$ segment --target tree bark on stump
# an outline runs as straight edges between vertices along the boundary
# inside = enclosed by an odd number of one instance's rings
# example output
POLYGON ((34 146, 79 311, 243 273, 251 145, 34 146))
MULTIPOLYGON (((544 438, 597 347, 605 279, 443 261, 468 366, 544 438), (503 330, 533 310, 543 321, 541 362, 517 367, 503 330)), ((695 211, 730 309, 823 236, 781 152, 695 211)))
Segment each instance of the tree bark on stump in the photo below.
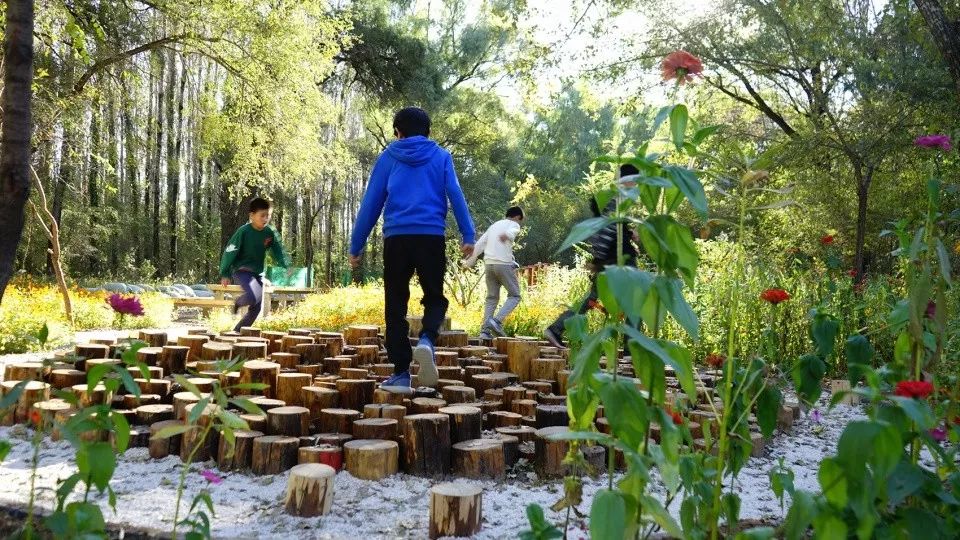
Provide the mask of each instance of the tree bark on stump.
POLYGON ((343 336, 347 345, 359 345, 361 338, 368 337, 376 338, 379 332, 379 327, 374 325, 350 325, 344 331, 343 336))
MULTIPOLYGON (((106 399, 106 389, 102 384, 98 384, 92 391, 88 391, 88 384, 73 385, 72 389, 73 393, 79 398, 81 408, 93 405, 100 405, 105 403, 106 399)), ((6 391, 10 391, 7 387, 7 383, 16 381, 4 381, 3 385, 6 391)))
POLYGON ((86 374, 82 371, 74 369, 63 368, 50 370, 49 381, 52 387, 59 389, 68 389, 75 385, 80 385, 85 383, 86 379, 86 374))
POLYGON ((315 439, 318 445, 327 444, 342 448, 345 443, 353 439, 352 435, 345 433, 321 433, 315 436, 315 439))
POLYGON ((474 479, 490 479, 499 480, 505 478, 505 458, 502 440, 496 439, 485 439, 481 438, 463 441, 452 445, 452 471, 454 475, 474 479))
POLYGON ((326 465, 315 463, 306 463, 297 465, 291 468, 286 490, 285 507, 286 513, 301 517, 313 517, 328 514, 332 506, 334 495, 334 482, 336 471, 332 468, 326 465))
POLYGON ((309 434, 310 426, 309 409, 297 406, 284 406, 271 409, 267 411, 268 427, 268 434, 273 435, 282 435, 292 437, 299 437, 309 434))
POLYGON ((420 414, 404 416, 403 424, 404 454, 404 470, 411 474, 423 476, 441 476, 447 474, 450 469, 450 454, 451 450, 450 435, 450 422, 448 414, 420 414))
POLYGON ((183 335, 178 338, 177 345, 189 347, 189 351, 187 355, 187 362, 194 361, 201 359, 202 346, 210 340, 206 335, 183 335))
POLYGON ((496 428, 496 432, 501 435, 507 435, 517 437, 520 443, 523 443, 535 441, 537 430, 534 428, 526 426, 508 426, 504 427, 496 428))
POLYGON ((458 443, 466 440, 479 439, 482 432, 482 411, 476 407, 464 405, 455 405, 441 408, 438 412, 445 414, 449 417, 450 433, 450 438, 452 443, 458 443))
POLYGON ((482 395, 486 390, 493 389, 497 389, 509 386, 516 377, 506 373, 491 373, 485 374, 472 375, 470 384, 478 394, 482 395))
POLYGON ((559 372, 563 370, 567 367, 567 362, 562 359, 539 358, 531 361, 530 366, 530 379, 535 380, 557 381, 559 372))
POLYGON ((357 411, 362 411, 365 404, 373 403, 373 395, 377 385, 376 381, 367 379, 341 379, 336 381, 337 390, 340 394, 340 405, 342 408, 353 409, 357 411))
POLYGON ((538 475, 543 478, 563 476, 566 472, 567 467, 563 464, 563 460, 567 453, 569 445, 568 441, 561 440, 557 441, 549 439, 550 435, 568 432, 570 430, 566 427, 555 426, 542 428, 536 431, 534 467, 538 475))
POLYGON ((163 346, 158 347, 144 347, 137 350, 136 355, 137 360, 149 366, 161 366, 161 360, 163 353, 163 346))
POLYGON ((179 455, 182 438, 182 434, 179 434, 164 438, 154 438, 156 434, 167 427, 184 425, 182 421, 176 420, 165 420, 150 425, 150 440, 148 446, 149 456, 154 459, 161 459, 171 455, 179 455))
POLYGON ((279 364, 282 369, 296 369, 300 362, 301 357, 298 353, 279 352, 269 353, 269 361, 279 364))
POLYGON ((472 536, 480 531, 482 516, 482 488, 456 482, 436 485, 430 489, 429 520, 429 538, 434 539, 442 537, 468 537, 472 536))
POLYGON ((313 338, 309 336, 286 335, 281 340, 280 352, 296 353, 300 354, 296 347, 302 344, 313 344, 314 342, 313 338))
POLYGON ((277 398, 288 405, 304 405, 304 395, 303 388, 311 386, 312 378, 309 374, 295 373, 280 373, 277 377, 277 398))
POLYGON ((344 339, 343 334, 334 332, 316 332, 313 336, 317 343, 322 343, 327 344, 328 348, 327 356, 334 357, 339 355, 342 353, 344 346, 344 339))
POLYGON ((358 359, 357 365, 366 366, 376 364, 378 360, 379 352, 379 345, 365 345, 361 344, 356 346, 358 359))
POLYGON ((311 420, 319 420, 322 409, 330 409, 339 407, 339 392, 336 390, 315 386, 305 386, 300 390, 302 404, 310 410, 310 416, 311 420))
POLYGON ((266 384, 268 387, 260 391, 250 390, 251 393, 260 393, 269 398, 274 398, 276 395, 277 376, 279 375, 280 366, 276 363, 258 360, 247 360, 241 368, 241 384, 258 383, 266 384))
POLYGON ((522 416, 516 413, 505 411, 493 411, 487 414, 486 428, 493 430, 497 428, 512 426, 517 426, 521 425, 521 420, 522 416))
POLYGON ((511 467, 516 464, 520 456, 520 441, 517 436, 502 433, 498 433, 497 438, 502 442, 505 466, 507 467, 511 467))
POLYGON ((140 340, 146 343, 148 347, 155 348, 159 348, 165 346, 168 341, 168 335, 166 331, 158 330, 140 330, 138 336, 140 340))
POLYGON ((321 410, 319 419, 320 431, 324 433, 343 433, 352 434, 352 422, 361 418, 361 413, 355 410, 339 408, 328 408, 321 410))
POLYGON ((50 431, 54 426, 57 413, 63 413, 66 411, 73 411, 72 405, 66 401, 58 400, 45 400, 33 404, 33 410, 37 411, 40 415, 40 424, 36 427, 43 431, 50 431))
POLYGON ((516 400, 511 403, 510 408, 511 412, 517 413, 524 417, 535 417, 538 404, 537 400, 527 399, 519 399, 521 400, 516 400))
POLYGON ((328 444, 321 444, 313 446, 303 446, 298 449, 298 461, 300 464, 309 463, 317 463, 329 466, 339 472, 343 467, 343 451, 341 447, 328 444))
POLYGON ((323 359, 323 372, 333 375, 339 375, 340 368, 351 368, 354 364, 354 360, 350 357, 339 356, 337 357, 332 357, 323 359))
POLYGON ((365 418, 385 418, 397 420, 398 424, 406 415, 406 407, 401 405, 385 404, 370 404, 365 405, 363 414, 365 418))
POLYGON ((410 395, 397 392, 392 392, 379 388, 377 388, 374 392, 373 400, 375 404, 383 404, 402 405, 405 398, 410 395))
POLYGON ((536 408, 536 425, 537 429, 555 426, 568 426, 569 422, 567 407, 559 405, 538 405, 536 408))
POLYGON ((21 381, 25 380, 44 381, 44 374, 46 370, 42 362, 19 362, 17 363, 7 364, 4 370, 4 380, 14 380, 21 381))
POLYGON ((398 472, 399 445, 396 441, 356 439, 346 442, 343 447, 346 470, 355 477, 368 480, 378 480, 398 472))
POLYGON ((174 419, 179 420, 186 420, 186 406, 197 403, 200 398, 196 396, 191 392, 178 392, 173 395, 173 409, 174 419))
POLYGON ((173 405, 163 404, 156 404, 154 405, 144 405, 140 406, 135 409, 137 421, 138 424, 147 425, 152 425, 159 422, 174 420, 174 409, 173 405))
POLYGON ((471 403, 476 401, 476 392, 473 388, 465 386, 446 386, 441 389, 441 394, 446 402, 451 404, 460 403, 471 403))
POLYGON ((235 441, 232 453, 226 438, 221 435, 219 443, 216 461, 220 470, 227 471, 231 470, 242 471, 250 470, 252 464, 253 443, 255 439, 265 436, 263 432, 250 430, 234 430, 235 441))
POLYGON ((240 418, 246 422, 250 430, 266 433, 269 429, 268 422, 266 414, 241 414, 240 418))
POLYGON ((386 418, 368 418, 353 421, 352 432, 353 436, 358 439, 369 439, 396 440, 398 433, 398 420, 386 418))
POLYGON ((446 406, 448 404, 443 399, 419 397, 421 398, 414 398, 411 402, 410 410, 411 414, 425 414, 438 413, 440 409, 446 406))
POLYGON ((247 361, 263 359, 267 357, 268 347, 268 342, 237 342, 232 345, 232 354, 234 359, 247 361))
POLYGON ((297 464, 298 459, 299 439, 295 437, 277 436, 266 435, 254 439, 252 450, 251 469, 253 474, 257 475, 278 474, 291 468, 297 464))
POLYGON ((212 362, 220 360, 231 360, 233 357, 233 345, 219 342, 206 342, 201 345, 200 359, 204 361, 212 362))
POLYGON ((186 370, 187 357, 189 353, 189 348, 184 346, 172 345, 163 346, 157 365, 162 368, 165 375, 170 375, 184 373, 186 370))

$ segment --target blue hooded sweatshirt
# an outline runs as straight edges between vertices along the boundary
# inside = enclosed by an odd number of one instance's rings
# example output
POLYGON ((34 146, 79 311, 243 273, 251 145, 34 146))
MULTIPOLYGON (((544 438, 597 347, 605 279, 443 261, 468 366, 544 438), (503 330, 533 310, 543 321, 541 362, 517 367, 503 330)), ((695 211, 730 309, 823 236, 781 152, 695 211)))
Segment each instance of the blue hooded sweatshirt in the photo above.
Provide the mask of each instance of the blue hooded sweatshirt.
POLYGON ((433 141, 423 136, 413 136, 397 140, 390 144, 375 163, 357 217, 351 239, 350 254, 356 256, 362 252, 368 238, 382 211, 384 216, 383 234, 385 238, 397 235, 445 235, 448 197, 465 245, 474 243, 475 229, 454 169, 451 154, 433 141))

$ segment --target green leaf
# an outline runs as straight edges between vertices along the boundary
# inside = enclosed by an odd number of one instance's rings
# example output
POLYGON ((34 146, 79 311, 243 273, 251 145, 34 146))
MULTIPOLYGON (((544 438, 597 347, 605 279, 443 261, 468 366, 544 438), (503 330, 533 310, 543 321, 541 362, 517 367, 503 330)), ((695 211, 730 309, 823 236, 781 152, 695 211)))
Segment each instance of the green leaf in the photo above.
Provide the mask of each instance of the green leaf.
POLYGON ((634 267, 622 266, 609 266, 597 276, 597 282, 598 292, 605 307, 610 311, 612 306, 614 312, 622 312, 635 327, 640 323, 641 308, 653 282, 654 278, 652 273, 640 270, 634 267))
POLYGON ((4 394, 0 400, 0 410, 6 410, 17 403, 25 387, 31 381, 27 380, 19 382, 9 391, 4 394))
POLYGON ((951 266, 949 254, 940 238, 937 238, 936 243, 936 250, 938 257, 938 265, 943 279, 948 285, 952 284, 951 273, 951 266))
POLYGON ((0 463, 4 460, 9 453, 12 448, 11 444, 5 439, 0 439, 0 463))
POLYGON ((670 537, 683 538, 683 531, 680 526, 673 518, 663 505, 657 498, 646 495, 642 495, 640 498, 644 514, 649 515, 670 537))
POLYGON ((792 372, 792 376, 798 397, 806 403, 811 404, 815 402, 820 396, 822 392, 821 382, 826 372, 826 365, 819 356, 808 354, 801 357, 793 367, 792 372))
POLYGON ((910 496, 913 495, 923 486, 926 479, 923 471, 917 466, 903 460, 901 460, 897 465, 893 472, 887 479, 887 495, 891 505, 896 506, 900 504, 910 496))
POLYGON ((606 489, 602 489, 597 492, 592 503, 589 523, 591 540, 623 540, 626 523, 626 505, 620 493, 606 489))
POLYGON ((187 379, 188 378, 180 374, 176 374, 174 377, 176 382, 185 389, 198 398, 204 397, 204 393, 200 391, 198 387, 187 379))
POLYGON ((776 386, 770 385, 766 385, 760 392, 756 402, 756 415, 759 426, 764 437, 770 437, 776 428, 778 413, 782 405, 783 400, 781 392, 776 386))
POLYGON ((811 326, 811 334, 814 342, 817 348, 817 354, 824 359, 829 359, 833 353, 835 346, 836 338, 839 328, 839 321, 831 315, 821 312, 817 312, 814 316, 811 326))
POLYGON ((601 383, 598 391, 604 406, 605 416, 608 420, 612 431, 614 435, 624 441, 626 445, 634 449, 639 448, 644 439, 649 420, 646 405, 633 381, 620 378, 614 380, 602 373, 604 378, 601 383))
POLYGON ((238 430, 248 430, 249 426, 247 422, 232 412, 225 410, 219 410, 217 415, 223 425, 231 429, 238 430))
POLYGON ((115 438, 116 449, 117 453, 124 453, 128 446, 130 435, 130 427, 127 419, 116 411, 111 411, 110 418, 113 424, 113 430, 115 438))
POLYGON ((105 536, 105 521, 99 506, 94 503, 87 503, 79 501, 68 504, 66 508, 66 512, 68 520, 78 532, 89 534, 78 534, 77 537, 85 539, 99 538, 105 536))
POLYGON ((723 512, 725 516, 727 523, 737 523, 739 520, 739 515, 741 503, 740 497, 735 493, 731 492, 723 493, 722 500, 723 512))
MULTIPOLYGON (((654 355, 665 364, 672 367, 683 391, 689 396, 696 396, 696 386, 694 382, 692 360, 690 352, 678 344, 664 340, 653 340, 634 328, 627 325, 620 325, 619 330, 626 335, 644 351, 654 355)), ((644 357, 644 353, 630 348, 635 363, 639 359, 644 357)))
POLYGON ((234 405, 241 409, 243 409, 246 413, 251 414, 261 415, 265 414, 263 410, 253 402, 246 398, 230 398, 229 403, 234 405))
POLYGON ((833 504, 837 509, 843 509, 847 503, 847 482, 845 474, 844 467, 832 458, 828 458, 821 461, 818 475, 818 479, 824 495, 829 503, 833 504))
POLYGON ((187 419, 187 423, 192 425, 196 424, 206 408, 210 401, 209 397, 205 397, 200 399, 191 409, 187 419))
POLYGON ((702 184, 697 176, 696 172, 687 168, 673 165, 668 165, 663 167, 674 186, 684 195, 691 205, 702 218, 706 218, 708 211, 708 205, 704 189, 702 184))
POLYGON ((902 454, 902 441, 899 433, 892 425, 879 421, 852 421, 847 425, 838 442, 836 458, 846 470, 847 475, 859 479, 866 464, 870 464, 877 475, 884 476, 895 467, 902 454))
POLYGON ((933 412, 928 404, 924 401, 916 399, 899 396, 890 396, 891 401, 897 405, 916 425, 918 431, 924 432, 934 427, 935 420, 933 412))
POLYGON ((189 430, 192 426, 185 424, 178 425, 173 425, 165 427, 150 437, 152 439, 163 439, 182 434, 189 430))
POLYGON ((683 295, 681 280, 668 278, 664 276, 658 276, 653 280, 660 301, 675 319, 694 341, 698 341, 699 321, 696 314, 683 295))
POLYGON ((848 377, 852 387, 856 385, 870 366, 875 353, 873 347, 865 335, 856 334, 849 336, 845 342, 845 354, 848 365, 848 377))
POLYGON ((120 376, 120 378, 127 392, 135 396, 141 396, 141 391, 139 385, 136 383, 128 370, 122 367, 112 366, 112 367, 120 376))
POLYGON ((848 536, 848 529, 846 524, 843 520, 836 516, 831 514, 820 514, 814 518, 813 524, 815 533, 814 538, 817 540, 847 540, 848 536))
POLYGON ((774 538, 775 530, 771 527, 758 527, 738 532, 734 540, 768 540, 774 538))
POLYGON ((112 447, 107 442, 95 442, 82 445, 75 455, 78 469, 84 477, 88 477, 91 484, 97 487, 100 492, 106 489, 116 467, 116 458, 112 447))
POLYGON ((806 531, 816 515, 816 509, 813 497, 809 492, 801 490, 795 492, 793 496, 793 500, 784 525, 784 532, 786 540, 799 540, 805 537, 806 531))
POLYGON ((712 135, 722 127, 721 125, 711 125, 696 130, 694 134, 691 138, 691 142, 696 146, 700 144, 705 140, 712 135))
POLYGON ((682 104, 675 105, 670 113, 670 128, 672 141, 678 150, 682 149, 684 142, 686 129, 688 121, 688 112, 686 106, 682 104))
POLYGON ((41 347, 45 345, 49 337, 49 328, 46 322, 44 323, 37 333, 36 337, 41 347))
POLYGON ((688 286, 693 287, 696 270, 699 258, 696 247, 689 229, 670 216, 664 215, 657 215, 644 220, 638 229, 638 233, 642 244, 647 253, 660 269, 667 272, 679 272, 688 286))
POLYGON ((671 116, 674 106, 673 105, 669 105, 663 107, 659 109, 656 115, 651 129, 651 133, 656 133, 661 125, 667 118, 671 116))
POLYGON ((93 392, 94 388, 101 382, 106 374, 112 370, 113 366, 109 364, 97 364, 90 369, 87 374, 87 392, 93 392))
POLYGON ((604 216, 587 219, 578 223, 572 227, 570 232, 567 237, 555 253, 558 254, 576 244, 586 240, 609 225, 618 221, 617 219, 604 216))
POLYGON ((567 389, 567 402, 568 414, 571 420, 571 430, 578 431, 586 431, 593 427, 594 419, 599 402, 599 396, 593 391, 589 385, 581 385, 579 384, 567 389))

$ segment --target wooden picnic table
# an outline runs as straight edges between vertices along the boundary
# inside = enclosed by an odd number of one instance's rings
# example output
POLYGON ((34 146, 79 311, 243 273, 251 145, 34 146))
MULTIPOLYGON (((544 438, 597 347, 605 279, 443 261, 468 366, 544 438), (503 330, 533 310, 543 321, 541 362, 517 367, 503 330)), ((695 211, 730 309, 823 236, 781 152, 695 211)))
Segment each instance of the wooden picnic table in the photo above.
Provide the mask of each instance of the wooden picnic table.
MULTIPOLYGON (((263 297, 260 318, 268 317, 273 308, 273 304, 277 302, 277 308, 283 308, 298 302, 303 299, 306 295, 317 292, 315 288, 295 287, 286 287, 269 285, 263 287, 263 297)), ((220 301, 227 300, 226 295, 230 294, 233 299, 243 294, 243 290, 241 286, 237 285, 229 285, 225 286, 218 284, 208 284, 207 287, 214 295, 214 299, 220 301)))

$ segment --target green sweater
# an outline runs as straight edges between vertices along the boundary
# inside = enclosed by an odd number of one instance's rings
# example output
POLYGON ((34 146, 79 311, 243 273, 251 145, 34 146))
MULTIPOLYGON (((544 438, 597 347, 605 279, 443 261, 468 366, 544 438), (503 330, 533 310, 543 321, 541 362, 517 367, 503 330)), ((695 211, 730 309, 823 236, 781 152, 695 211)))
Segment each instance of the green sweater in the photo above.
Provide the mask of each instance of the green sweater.
POLYGON ((248 222, 237 229, 229 241, 223 253, 220 265, 220 275, 229 278, 235 271, 243 270, 258 274, 263 274, 266 251, 270 250, 276 263, 285 268, 291 266, 291 261, 283 249, 279 236, 273 228, 268 225, 261 230, 257 230, 248 222))

